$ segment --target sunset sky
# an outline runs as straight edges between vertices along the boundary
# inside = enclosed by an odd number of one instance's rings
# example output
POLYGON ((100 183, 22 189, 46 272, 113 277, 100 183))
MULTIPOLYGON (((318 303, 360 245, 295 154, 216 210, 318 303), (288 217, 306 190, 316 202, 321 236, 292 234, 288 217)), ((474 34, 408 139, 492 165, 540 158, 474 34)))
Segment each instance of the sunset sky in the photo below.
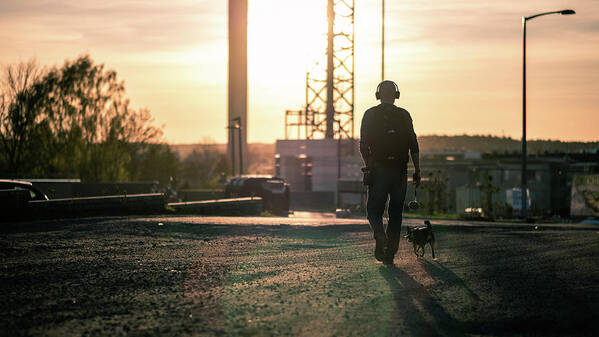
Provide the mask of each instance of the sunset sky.
MULTIPOLYGON (((398 82, 403 96, 397 104, 411 111, 417 134, 489 134, 519 138, 521 134, 521 73, 522 55, 521 16, 572 7, 578 14, 571 16, 551 15, 528 22, 528 138, 599 141, 599 0, 430 0, 387 0, 387 78, 398 82)), ((115 70, 124 81, 133 107, 149 107, 158 125, 164 125, 165 140, 171 143, 192 143, 202 141, 226 142, 227 0, 190 1, 60 0, 49 1, 1 0, 0 8, 0 64, 7 65, 35 57, 43 65, 61 65, 64 61, 87 53, 97 62, 115 70)), ((322 53, 326 28, 326 0, 249 0, 249 142, 272 142, 284 135, 284 110, 301 108, 304 100, 305 72, 322 53)), ((375 104, 374 91, 380 79, 380 0, 356 0, 356 131, 365 109, 375 104)))

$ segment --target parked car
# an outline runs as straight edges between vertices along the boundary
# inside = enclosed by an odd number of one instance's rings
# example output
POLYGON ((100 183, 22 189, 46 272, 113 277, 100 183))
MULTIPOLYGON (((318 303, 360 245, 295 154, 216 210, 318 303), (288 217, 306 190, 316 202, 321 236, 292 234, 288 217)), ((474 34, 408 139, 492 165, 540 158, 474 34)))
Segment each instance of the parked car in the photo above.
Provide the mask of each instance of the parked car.
POLYGON ((14 180, 0 180, 0 190, 10 190, 14 189, 19 190, 28 190, 31 198, 30 200, 50 200, 45 194, 35 187, 30 182, 14 180))
POLYGON ((230 179, 225 186, 225 194, 229 197, 248 197, 253 196, 262 197, 264 204, 264 209, 276 215, 287 216, 289 213, 290 196, 289 191, 289 185, 284 179, 270 176, 238 176, 230 179))

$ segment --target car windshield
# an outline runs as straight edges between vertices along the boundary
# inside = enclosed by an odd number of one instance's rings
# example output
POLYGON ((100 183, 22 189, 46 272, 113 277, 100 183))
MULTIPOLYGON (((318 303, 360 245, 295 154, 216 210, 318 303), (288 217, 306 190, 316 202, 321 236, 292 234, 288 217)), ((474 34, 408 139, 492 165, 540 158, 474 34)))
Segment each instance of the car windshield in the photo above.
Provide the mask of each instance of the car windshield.
POLYGON ((278 193, 283 193, 285 189, 285 186, 283 182, 279 180, 272 180, 272 179, 266 181, 262 183, 262 188, 266 190, 270 190, 271 192, 278 193))
POLYGON ((31 199, 35 199, 37 197, 37 193, 34 191, 30 189, 25 188, 20 186, 15 186, 14 189, 19 190, 25 190, 29 191, 29 192, 31 199))

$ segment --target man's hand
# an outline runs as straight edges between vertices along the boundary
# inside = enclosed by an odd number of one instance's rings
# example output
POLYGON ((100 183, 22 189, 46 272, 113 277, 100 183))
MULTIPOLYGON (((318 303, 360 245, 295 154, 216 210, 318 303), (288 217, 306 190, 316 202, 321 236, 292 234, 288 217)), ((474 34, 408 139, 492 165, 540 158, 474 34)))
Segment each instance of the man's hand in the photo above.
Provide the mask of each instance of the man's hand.
POLYGON ((413 182, 415 186, 415 187, 419 187, 421 182, 420 167, 419 153, 417 152, 411 152, 411 156, 414 166, 415 172, 413 175, 413 182))
POLYGON ((368 167, 364 167, 361 169, 363 173, 363 179, 362 181, 364 186, 370 186, 372 182, 371 172, 369 168, 368 167))
POLYGON ((421 178, 420 171, 415 171, 415 173, 413 175, 413 182, 415 186, 415 187, 419 187, 421 182, 421 178))

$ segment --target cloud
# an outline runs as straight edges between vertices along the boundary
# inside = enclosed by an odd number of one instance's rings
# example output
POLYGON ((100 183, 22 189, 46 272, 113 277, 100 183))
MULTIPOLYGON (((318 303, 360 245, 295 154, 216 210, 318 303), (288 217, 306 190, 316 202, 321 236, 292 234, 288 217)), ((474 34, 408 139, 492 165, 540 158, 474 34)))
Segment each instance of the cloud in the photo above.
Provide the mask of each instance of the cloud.
MULTIPOLYGON (((577 123, 596 125, 599 87, 599 70, 596 56, 599 51, 599 1, 577 0, 413 0, 391 1, 387 0, 387 76, 399 79, 406 93, 401 102, 421 115, 419 122, 422 127, 429 122, 426 132, 454 133, 463 131, 450 122, 468 119, 476 120, 480 127, 475 132, 487 133, 497 116, 514 115, 513 120, 504 121, 501 127, 514 134, 518 132, 521 56, 521 16, 549 10, 572 7, 578 15, 563 17, 556 15, 535 19, 529 26, 529 58, 531 95, 537 92, 537 103, 530 107, 562 113, 563 107, 554 104, 568 98, 567 113, 578 116, 577 123)), ((159 123, 167 125, 165 133, 172 142, 193 141, 207 135, 223 140, 226 135, 222 128, 226 114, 227 0, 182 0, 178 1, 150 0, 0 0, 0 62, 10 63, 37 55, 41 63, 56 64, 88 52, 96 61, 118 71, 120 77, 127 81, 127 90, 134 104, 149 107, 159 123), (190 120, 198 126, 190 129, 190 120)), ((301 104, 304 91, 301 57, 308 50, 316 56, 325 51, 308 47, 309 31, 324 13, 315 16, 302 14, 301 9, 313 10, 325 0, 250 0, 250 25, 258 19, 263 25, 249 31, 250 72, 251 138, 262 141, 272 141, 275 136, 270 119, 275 120, 277 133, 282 133, 283 111, 301 104), (293 36, 279 28, 296 28, 299 33, 293 36), (282 34, 299 46, 282 43, 282 34), (279 30, 270 32, 269 22, 279 30)), ((358 123, 363 109, 375 101, 371 92, 378 82, 380 73, 380 0, 356 0, 356 119, 358 123)), ((566 130, 563 137, 575 137, 577 130, 566 130)))
POLYGON ((522 30, 521 19, 523 15, 567 8, 569 4, 580 12, 575 16, 567 16, 553 15, 534 20, 529 22, 529 33, 541 39, 550 39, 560 35, 569 34, 587 35, 596 33, 599 29, 597 18, 599 14, 599 1, 592 2, 586 1, 567 1, 565 6, 563 1, 521 1, 517 0, 503 1, 474 1, 470 0, 454 1, 445 0, 431 1, 413 1, 393 2, 388 14, 389 41, 399 43, 425 41, 429 43, 441 45, 464 44, 477 44, 481 46, 487 46, 491 44, 499 44, 521 39, 522 30))
POLYGON ((106 49, 125 52, 142 51, 161 51, 185 48, 193 44, 208 44, 226 38, 226 30, 223 3, 210 1, 197 2, 193 1, 166 2, 162 1, 68 1, 52 2, 10 1, 0 3, 0 21, 6 37, 21 40, 29 38, 18 28, 23 25, 36 33, 35 38, 38 42, 75 42, 90 46, 101 46, 106 49), (13 27, 8 34, 7 27, 13 27))

